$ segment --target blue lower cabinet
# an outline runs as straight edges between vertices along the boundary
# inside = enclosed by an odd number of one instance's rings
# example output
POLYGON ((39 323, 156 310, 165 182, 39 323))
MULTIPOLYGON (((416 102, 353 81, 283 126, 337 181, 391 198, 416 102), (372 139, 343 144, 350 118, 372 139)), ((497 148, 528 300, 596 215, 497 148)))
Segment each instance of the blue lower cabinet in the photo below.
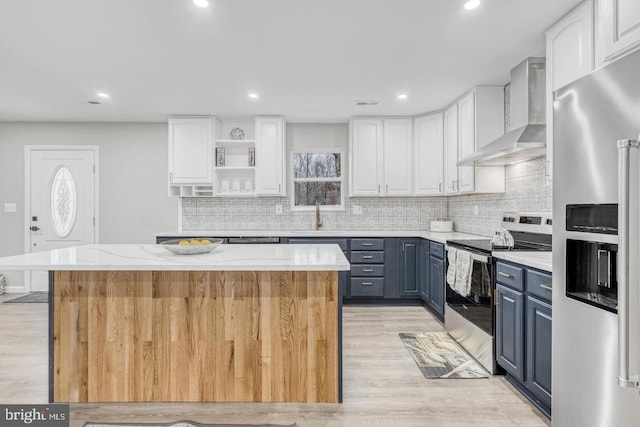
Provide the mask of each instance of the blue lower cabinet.
POLYGON ((551 406, 551 386, 552 312, 551 305, 533 297, 528 296, 526 301, 527 323, 527 365, 526 384, 529 390, 546 405, 551 406))
POLYGON ((430 299, 430 274, 429 267, 430 263, 429 246, 429 240, 422 239, 420 243, 419 254, 419 272, 420 290, 420 294, 422 301, 426 304, 428 304, 430 299))
POLYGON ((400 239, 399 276, 399 289, 401 297, 412 297, 417 298, 420 294, 419 278, 420 254, 420 239, 400 239))
POLYGON ((445 292, 445 261, 433 255, 430 255, 429 260, 429 284, 430 288, 428 305, 435 314, 443 321, 445 298, 444 299, 445 292))
POLYGON ((524 306, 524 298, 523 293, 499 284, 497 288, 496 335, 496 350, 498 362, 504 369, 520 381, 524 381, 524 326, 523 322, 524 306))

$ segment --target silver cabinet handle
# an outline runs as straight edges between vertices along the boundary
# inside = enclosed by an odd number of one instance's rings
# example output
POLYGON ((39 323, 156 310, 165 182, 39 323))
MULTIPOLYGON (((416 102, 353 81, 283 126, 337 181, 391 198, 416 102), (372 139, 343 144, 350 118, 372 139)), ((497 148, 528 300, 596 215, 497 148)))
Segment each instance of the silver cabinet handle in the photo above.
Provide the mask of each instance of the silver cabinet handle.
POLYGON ((370 286, 374 284, 371 282, 362 282, 362 285, 365 286, 370 286))
POLYGON ((501 271, 499 271, 498 274, 504 277, 508 278, 512 278, 515 277, 507 273, 505 273, 501 271))
POLYGON ((617 257, 618 275, 618 335, 619 371, 618 382, 619 386, 627 388, 636 388, 639 384, 637 380, 631 379, 630 370, 629 319, 629 192, 630 148, 638 148, 638 140, 618 140, 617 144, 618 152, 618 199, 619 203, 618 216, 618 252, 617 257))
POLYGON ((452 180, 451 189, 454 190, 455 190, 455 180, 452 180))
POLYGON ((388 184, 386 184, 386 188, 385 193, 388 194, 389 192, 389 188, 388 184))
POLYGON ((371 259, 374 257, 372 256, 362 256, 363 259, 371 259))
POLYGON ((367 273, 372 272, 373 272, 373 269, 363 269, 362 271, 367 273))
POLYGON ((547 290, 552 291, 552 286, 543 284, 540 284, 540 287, 547 290))
POLYGON ((281 184, 278 184, 278 192, 281 193, 281 184))
POLYGON ((169 178, 170 182, 173 182, 173 173, 169 173, 169 178))
POLYGON ((373 246, 373 243, 368 243, 364 242, 366 243, 362 243, 362 246, 373 246))
POLYGON ((378 185, 378 193, 382 192, 381 191, 380 187, 381 188, 380 184, 378 184, 378 185))
POLYGON ((442 183, 439 183, 438 186, 438 192, 441 193, 442 191, 442 183))

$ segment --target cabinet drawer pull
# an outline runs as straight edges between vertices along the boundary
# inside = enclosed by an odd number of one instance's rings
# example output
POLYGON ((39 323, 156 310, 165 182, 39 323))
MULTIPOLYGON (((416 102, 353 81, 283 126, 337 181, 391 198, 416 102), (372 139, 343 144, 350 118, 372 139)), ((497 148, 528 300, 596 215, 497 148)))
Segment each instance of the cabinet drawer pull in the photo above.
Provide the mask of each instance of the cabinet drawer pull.
POLYGON ((361 284, 364 286, 371 286, 374 284, 371 282, 362 282, 361 284))
POLYGON ((373 246, 373 243, 362 243, 362 246, 373 246))
POLYGON ((363 259, 371 259, 374 257, 372 256, 362 256, 363 259))
POLYGON ((547 290, 552 291, 552 286, 547 285, 543 284, 540 284, 540 287, 547 290))
POLYGON ((513 278, 514 276, 504 272, 499 271, 498 274, 504 277, 509 278, 513 278))
POLYGON ((375 270, 371 269, 364 269, 361 271, 366 272, 372 272, 375 270))

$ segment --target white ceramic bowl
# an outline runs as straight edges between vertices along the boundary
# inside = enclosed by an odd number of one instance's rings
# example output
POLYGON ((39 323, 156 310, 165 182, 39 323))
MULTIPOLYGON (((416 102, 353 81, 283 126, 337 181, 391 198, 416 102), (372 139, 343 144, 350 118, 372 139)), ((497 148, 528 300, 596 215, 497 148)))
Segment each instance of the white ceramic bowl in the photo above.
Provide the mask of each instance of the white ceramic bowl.
POLYGON ((160 243, 161 246, 167 250, 176 254, 183 255, 189 255, 206 253, 210 252, 221 244, 224 241, 221 239, 206 239, 211 242, 207 244, 187 245, 179 245, 179 241, 186 240, 191 241, 191 239, 177 239, 175 240, 171 240, 165 241, 160 243))

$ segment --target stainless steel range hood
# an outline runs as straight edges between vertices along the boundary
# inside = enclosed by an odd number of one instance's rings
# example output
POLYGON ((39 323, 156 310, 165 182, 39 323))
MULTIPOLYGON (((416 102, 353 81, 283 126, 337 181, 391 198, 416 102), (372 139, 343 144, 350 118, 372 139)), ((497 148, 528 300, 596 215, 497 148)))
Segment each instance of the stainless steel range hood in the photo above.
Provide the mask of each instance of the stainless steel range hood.
POLYGON ((530 57, 511 70, 510 99, 510 116, 511 130, 499 138, 489 143, 471 155, 458 162, 457 166, 482 165, 507 165, 544 156, 546 152, 545 97, 545 57, 530 57))

